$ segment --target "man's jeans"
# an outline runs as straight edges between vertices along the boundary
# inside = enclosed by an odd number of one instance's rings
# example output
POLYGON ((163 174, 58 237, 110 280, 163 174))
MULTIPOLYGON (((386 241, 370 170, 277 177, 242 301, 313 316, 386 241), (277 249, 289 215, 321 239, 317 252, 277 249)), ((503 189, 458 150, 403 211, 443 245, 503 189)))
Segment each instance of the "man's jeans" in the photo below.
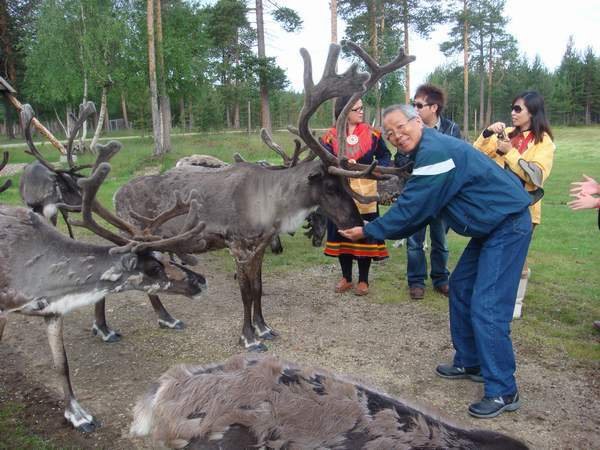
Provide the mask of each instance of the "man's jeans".
POLYGON ((485 396, 511 395, 517 391, 515 376, 515 361, 510 332, 510 328, 521 271, 527 254, 532 232, 531 219, 528 209, 520 213, 510 215, 485 238, 473 238, 468 244, 450 278, 450 326, 453 344, 455 349, 454 366, 461 367, 469 367, 480 366, 485 383, 485 396))
MULTIPOLYGON (((446 237, 447 229, 443 219, 434 219, 429 225, 431 244, 430 262, 431 264, 431 277, 434 288, 436 287, 448 284, 449 271, 447 267, 448 255, 448 250, 446 237)), ((407 278, 409 287, 424 287, 427 276, 427 265, 424 247, 427 225, 407 238, 407 278)))

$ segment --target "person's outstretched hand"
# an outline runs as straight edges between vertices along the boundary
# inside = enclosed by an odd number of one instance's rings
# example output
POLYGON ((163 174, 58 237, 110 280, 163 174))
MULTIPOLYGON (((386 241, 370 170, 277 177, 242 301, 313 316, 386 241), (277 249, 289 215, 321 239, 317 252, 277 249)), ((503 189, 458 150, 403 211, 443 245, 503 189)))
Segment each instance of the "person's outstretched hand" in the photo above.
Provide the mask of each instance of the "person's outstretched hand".
POLYGON ((353 241, 357 241, 364 238, 363 227, 355 227, 343 230, 338 230, 340 234, 346 238, 351 240, 353 241))
POLYGON ((600 205, 600 198, 597 198, 590 195, 584 195, 580 194, 573 200, 566 204, 573 210, 577 210, 598 208, 600 205))
POLYGON ((575 197, 581 195, 595 195, 600 194, 600 184, 590 177, 584 174, 583 176, 585 181, 571 183, 572 187, 570 191, 570 195, 575 197))

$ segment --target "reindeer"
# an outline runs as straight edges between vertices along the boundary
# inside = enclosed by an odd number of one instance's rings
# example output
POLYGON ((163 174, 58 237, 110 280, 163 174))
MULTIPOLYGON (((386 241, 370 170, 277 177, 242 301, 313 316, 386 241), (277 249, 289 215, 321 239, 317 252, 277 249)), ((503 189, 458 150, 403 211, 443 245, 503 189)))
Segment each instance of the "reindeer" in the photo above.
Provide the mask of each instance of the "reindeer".
MULTIPOLYGON (((191 271, 167 256, 165 252, 185 253, 186 242, 194 237, 201 247, 202 243, 198 236, 205 226, 198 218, 199 205, 195 199, 184 200, 177 194, 173 205, 152 219, 138 217, 146 225, 141 229, 120 219, 100 205, 95 199, 98 189, 110 171, 108 162, 96 163, 92 176, 77 180, 82 192, 82 206, 77 208, 58 205, 72 210, 81 209, 83 221, 75 223, 89 229, 99 236, 112 242, 112 246, 93 245, 71 239, 60 233, 41 216, 26 208, 0 205, 0 338, 5 325, 7 313, 16 313, 43 317, 46 321, 49 342, 55 367, 63 386, 65 406, 64 417, 76 428, 82 431, 93 431, 98 425, 97 421, 80 406, 73 393, 63 338, 63 316, 74 309, 100 301, 107 294, 130 290, 140 290, 152 295, 160 292, 183 295, 195 299, 206 287, 206 280, 201 274, 191 271), (165 239, 155 233, 163 222, 187 213, 184 224, 180 231, 165 239), (123 234, 117 234, 99 225, 94 218, 94 213, 121 230, 123 234)), ((105 158, 116 145, 100 147, 99 161, 105 158)), ((23 121, 29 128, 31 116, 23 121)))
POLYGON ((528 448, 525 444, 511 437, 492 431, 463 428, 409 403, 322 369, 307 368, 272 357, 237 355, 220 364, 204 366, 180 365, 172 368, 160 377, 138 401, 134 409, 130 434, 134 436, 150 436, 153 440, 171 448, 232 450, 258 448, 281 449, 425 449, 519 450, 528 448))
MULTIPOLYGON (((311 240, 313 247, 320 247, 326 232, 326 216, 317 209, 309 214, 306 219, 306 224, 302 226, 305 230, 304 235, 311 240)), ((228 166, 229 164, 211 155, 207 155, 193 154, 182 158, 177 161, 176 167, 194 166, 199 167, 203 167, 207 170, 220 168, 228 166)), ((271 136, 266 129, 261 129, 261 137, 266 144, 277 152, 283 159, 283 165, 273 165, 266 161, 259 161, 256 163, 264 167, 276 170, 292 166, 293 158, 290 158, 280 146, 273 141, 271 136)), ((284 250, 279 236, 277 233, 273 238, 270 244, 270 249, 273 254, 281 254, 284 250)), ((246 162, 241 155, 235 153, 234 158, 235 162, 246 162)), ((297 140, 297 149, 300 144, 297 140)), ((393 176, 397 180, 399 177, 393 176)))
MULTIPOLYGON (((375 162, 369 166, 351 163, 345 156, 345 143, 343 139, 338 157, 331 154, 315 139, 309 128, 309 119, 327 99, 352 94, 357 98, 373 85, 385 74, 402 67, 415 59, 411 56, 405 56, 402 51, 391 63, 382 67, 354 43, 347 43, 370 67, 371 75, 358 73, 356 64, 340 75, 334 71, 341 47, 333 44, 330 49, 323 77, 316 86, 313 82, 310 55, 303 48, 305 97, 298 125, 299 135, 317 157, 308 157, 285 168, 274 170, 243 162, 207 171, 194 167, 181 167, 172 169, 161 175, 139 177, 122 186, 115 195, 116 213, 125 219, 136 221, 131 212, 148 216, 163 208, 167 199, 165 194, 174 190, 185 192, 198 189, 197 199, 201 205, 201 216, 207 225, 203 238, 206 242, 206 248, 199 248, 190 240, 188 251, 192 253, 228 248, 234 258, 244 311, 240 342, 248 351, 265 351, 266 347, 261 339, 274 339, 278 334, 265 322, 262 311, 262 262, 265 249, 275 234, 295 231, 308 214, 319 207, 341 229, 363 224, 353 199, 363 202, 373 201, 377 198, 361 196, 350 189, 347 177, 364 177, 376 179, 392 174, 403 174, 403 169, 378 167, 375 162)), ((174 219, 161 226, 160 232, 169 235, 179 228, 179 219, 174 219)), ((346 117, 350 109, 350 102, 338 119, 338 129, 345 133, 346 117)))
MULTIPOLYGON (((70 237, 75 238, 68 217, 69 208, 81 206, 81 189, 76 182, 83 177, 81 170, 92 167, 88 165, 75 166, 73 158, 73 144, 79 131, 87 119, 97 111, 92 101, 80 105, 78 117, 73 117, 73 125, 70 131, 66 150, 67 160, 69 168, 65 170, 57 168, 45 159, 34 145, 30 131, 24 127, 25 138, 29 148, 27 152, 36 158, 34 162, 26 166, 20 180, 20 192, 23 202, 37 213, 41 214, 56 226, 58 211, 64 217, 70 237)), ((106 322, 105 298, 95 304, 95 315, 92 331, 93 335, 98 336, 106 343, 118 342, 121 338, 121 334, 109 328, 106 322)), ((153 309, 157 315, 159 327, 167 329, 183 329, 186 325, 180 320, 172 317, 157 296, 151 295, 150 300, 153 309)), ((101 159, 96 164, 109 160, 120 148, 120 144, 111 141, 103 151, 99 153, 101 159)), ((30 105, 23 105, 22 109, 27 117, 34 115, 30 105)), ((193 265, 196 261, 188 255, 180 255, 189 264, 193 265)))

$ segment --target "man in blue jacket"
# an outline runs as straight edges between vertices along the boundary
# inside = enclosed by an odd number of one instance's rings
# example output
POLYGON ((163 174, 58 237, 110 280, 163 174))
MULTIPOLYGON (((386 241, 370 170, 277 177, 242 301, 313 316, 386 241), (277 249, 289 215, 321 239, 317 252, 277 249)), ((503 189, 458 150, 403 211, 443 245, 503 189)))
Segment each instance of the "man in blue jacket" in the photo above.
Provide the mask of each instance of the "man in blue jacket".
POLYGON ((469 413, 478 418, 494 417, 505 411, 513 411, 521 407, 515 377, 515 361, 510 332, 510 325, 521 271, 531 238, 530 198, 517 179, 467 143, 422 126, 422 121, 410 105, 392 105, 384 111, 384 129, 387 139, 414 162, 414 169, 401 195, 385 215, 365 225, 341 231, 348 239, 356 240, 366 237, 377 239, 395 239, 406 238, 436 217, 440 217, 457 233, 471 238, 450 278, 449 286, 450 326, 455 355, 452 365, 441 365, 436 368, 437 375, 450 379, 467 379, 485 383, 484 397, 469 406, 469 413))

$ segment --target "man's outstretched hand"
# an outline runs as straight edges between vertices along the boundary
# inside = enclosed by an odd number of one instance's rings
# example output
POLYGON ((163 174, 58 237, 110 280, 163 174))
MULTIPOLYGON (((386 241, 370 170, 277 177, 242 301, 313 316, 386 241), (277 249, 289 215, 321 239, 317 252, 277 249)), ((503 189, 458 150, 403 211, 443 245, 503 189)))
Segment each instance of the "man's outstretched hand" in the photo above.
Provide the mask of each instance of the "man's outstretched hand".
POLYGON ((364 238, 363 227, 355 227, 343 230, 338 230, 340 234, 346 238, 351 240, 353 241, 357 241, 364 238))

